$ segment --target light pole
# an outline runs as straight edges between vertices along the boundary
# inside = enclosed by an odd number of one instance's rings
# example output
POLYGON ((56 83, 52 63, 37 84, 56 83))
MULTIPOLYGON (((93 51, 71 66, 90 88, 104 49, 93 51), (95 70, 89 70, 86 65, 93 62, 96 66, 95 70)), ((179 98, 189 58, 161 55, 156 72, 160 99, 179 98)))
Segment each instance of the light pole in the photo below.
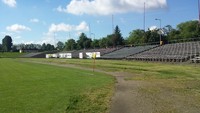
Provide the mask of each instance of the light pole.
POLYGON ((198 0, 198 7, 199 19, 199 25, 200 23, 200 1, 198 0))
MULTIPOLYGON (((93 33, 89 34, 94 36, 93 38, 93 42, 95 40, 95 34, 93 33)), ((94 45, 94 50, 95 48, 95 43, 94 45)))
POLYGON ((160 23, 160 34, 159 32, 160 36, 160 46, 161 44, 161 40, 162 42, 161 35, 161 19, 156 18, 155 20, 158 20, 160 23))
MULTIPOLYGON (((94 73, 95 65, 96 53, 95 46, 95 42, 94 44, 94 52, 92 53, 93 63, 93 71, 94 73)), ((94 36, 93 39, 93 43, 95 40, 95 34, 93 33, 91 33, 89 34, 94 36)))

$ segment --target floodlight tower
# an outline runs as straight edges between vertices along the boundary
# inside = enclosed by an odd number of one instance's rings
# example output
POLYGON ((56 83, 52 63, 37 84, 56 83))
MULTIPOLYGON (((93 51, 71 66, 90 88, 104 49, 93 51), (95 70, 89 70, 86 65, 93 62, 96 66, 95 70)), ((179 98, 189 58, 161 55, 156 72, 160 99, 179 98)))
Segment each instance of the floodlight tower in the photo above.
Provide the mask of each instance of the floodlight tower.
POLYGON ((144 29, 144 33, 145 31, 145 27, 146 21, 145 23, 146 19, 146 3, 144 1, 144 18, 143 22, 144 26, 143 25, 144 29))
POLYGON ((199 15, 198 13, 199 17, 199 26, 200 24, 200 1, 198 0, 198 11, 199 15))
POLYGON ((162 40, 161 37, 161 19, 156 18, 155 20, 158 20, 160 23, 160 45, 162 40))
POLYGON ((112 34, 114 30, 114 15, 112 13, 112 34))
MULTIPOLYGON (((95 35, 96 34, 92 33, 89 35, 93 35, 93 42, 95 39, 95 35)), ((94 48, 95 50, 95 46, 94 44, 94 48)))

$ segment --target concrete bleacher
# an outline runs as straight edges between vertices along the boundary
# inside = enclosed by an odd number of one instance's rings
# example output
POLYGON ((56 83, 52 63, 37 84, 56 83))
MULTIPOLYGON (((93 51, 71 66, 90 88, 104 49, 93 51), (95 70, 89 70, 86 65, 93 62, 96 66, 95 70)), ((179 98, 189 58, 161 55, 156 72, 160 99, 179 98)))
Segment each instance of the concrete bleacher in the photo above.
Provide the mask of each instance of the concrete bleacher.
POLYGON ((145 51, 153 48, 157 46, 158 45, 145 45, 147 46, 143 46, 129 47, 125 47, 120 49, 104 55, 100 58, 104 59, 123 59, 131 55, 132 55, 145 51))
POLYGON ((72 58, 79 58, 79 53, 83 53, 84 56, 86 52, 100 52, 101 56, 108 53, 115 51, 117 48, 98 48, 96 49, 91 49, 79 50, 71 52, 72 54, 72 58))
POLYGON ((197 56, 199 56, 200 52, 200 41, 195 41, 197 42, 186 42, 182 43, 170 44, 165 45, 152 49, 148 51, 143 52, 138 54, 127 57, 127 59, 141 60, 144 61, 155 61, 172 62, 181 62, 188 61, 188 60, 193 58, 197 56))
POLYGON ((41 54, 41 52, 36 52, 38 53, 29 53, 22 56, 20 57, 28 58, 32 58, 37 55, 41 54))
POLYGON ((29 53, 23 56, 20 57, 24 58, 46 58, 46 54, 58 53, 57 52, 59 51, 48 51, 46 52, 37 52, 29 53))

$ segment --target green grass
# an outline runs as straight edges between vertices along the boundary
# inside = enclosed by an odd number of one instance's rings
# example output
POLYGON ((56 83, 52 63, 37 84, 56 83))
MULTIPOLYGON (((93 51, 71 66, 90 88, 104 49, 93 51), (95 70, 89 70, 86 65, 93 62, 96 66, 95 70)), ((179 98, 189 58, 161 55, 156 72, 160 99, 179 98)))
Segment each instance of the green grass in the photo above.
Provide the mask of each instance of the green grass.
MULTIPOLYGON (((172 64, 156 63, 152 63, 133 61, 113 60, 96 60, 96 66, 94 66, 98 69, 101 69, 107 71, 111 71, 127 72, 132 73, 139 76, 132 78, 135 79, 151 79, 149 78, 153 79, 153 78, 157 79, 161 79, 186 78, 199 79, 200 77, 200 73, 199 71, 200 65, 195 66, 193 65, 184 65, 172 64)), ((89 68, 93 66, 93 60, 89 59, 58 59, 36 59, 37 60, 37 61, 46 62, 51 62, 61 64, 72 64, 81 66, 85 67, 89 67, 89 68)), ((35 59, 31 59, 32 60, 34 61, 35 59)))
POLYGON ((21 59, 5 59, 1 58, 0 61, 0 112, 3 113, 65 113, 63 112, 70 113, 85 112, 89 113, 94 112, 94 113, 101 112, 108 112, 110 104, 110 99, 112 95, 114 81, 113 77, 100 73, 70 68, 30 63, 21 62, 21 59))
POLYGON ((17 58, 24 55, 25 54, 27 53, 12 52, 0 52, 0 58, 17 58))
MULTIPOLYGON (((96 68, 110 72, 122 72, 128 73, 132 76, 126 77, 125 76, 125 80, 130 81, 138 81, 141 83, 137 85, 138 89, 137 90, 137 98, 139 99, 136 103, 142 106, 148 105, 145 107, 151 108, 153 113, 186 113, 184 112, 196 113, 200 111, 200 65, 184 64, 171 64, 161 63, 143 62, 133 61, 111 60, 96 60, 96 68)), ((93 60, 81 59, 38 59, 35 61, 44 62, 52 62, 58 64, 71 64, 91 68, 93 64, 93 60)), ((33 61, 36 59, 28 59, 33 61)))
MULTIPOLYGON (((38 64, 22 62, 25 61, 31 61, 60 64, 71 64, 83 67, 93 68, 93 60, 89 59, 0 59, 0 98, 0 112, 11 113, 27 113, 34 112, 40 113, 45 112, 52 113, 59 112, 73 113, 82 112, 86 113, 97 112, 108 112, 110 101, 112 95, 114 80, 112 77, 99 73, 94 74, 89 71, 84 71, 76 69, 38 64)), ((131 76, 124 78, 128 81, 140 81, 137 87, 138 104, 142 106, 148 105, 153 111, 153 113, 182 113, 187 111, 193 113, 200 111, 200 65, 172 64, 158 63, 115 60, 96 60, 96 68, 108 72, 128 72, 131 76)))

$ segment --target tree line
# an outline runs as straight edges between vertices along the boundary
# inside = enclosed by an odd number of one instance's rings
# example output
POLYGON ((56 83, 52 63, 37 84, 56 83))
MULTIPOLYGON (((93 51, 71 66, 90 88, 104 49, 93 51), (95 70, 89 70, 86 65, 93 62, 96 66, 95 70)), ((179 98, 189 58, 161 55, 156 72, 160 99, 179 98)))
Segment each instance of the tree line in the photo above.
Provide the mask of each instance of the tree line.
POLYGON ((54 45, 48 44, 43 43, 42 45, 38 44, 23 44, 13 45, 12 42, 12 38, 9 36, 5 36, 0 45, 0 50, 3 51, 16 51, 20 49, 31 50, 45 51, 58 50, 78 50, 82 49, 99 48, 104 48, 121 46, 128 45, 135 45, 146 44, 146 43, 150 44, 155 43, 159 43, 160 39, 160 35, 161 37, 161 41, 165 42, 163 43, 168 43, 174 41, 178 42, 180 40, 185 40, 193 38, 198 38, 200 35, 200 26, 198 21, 189 21, 178 24, 176 28, 174 28, 170 25, 167 25, 160 29, 157 28, 152 30, 148 29, 149 30, 145 31, 142 29, 137 29, 130 32, 128 37, 124 38, 121 33, 119 26, 116 26, 113 32, 113 33, 99 39, 92 39, 88 37, 85 33, 81 33, 78 40, 77 41, 71 38, 65 42, 58 41, 55 48, 54 45))
POLYGON ((195 39, 199 39, 200 33, 200 26, 198 21, 188 21, 186 22, 185 22, 178 24, 176 28, 174 28, 170 25, 167 25, 160 29, 161 28, 157 28, 152 30, 148 29, 149 30, 145 31, 142 29, 137 29, 130 32, 128 37, 124 38, 123 38, 120 30, 118 26, 115 27, 113 34, 110 34, 105 37, 99 38, 101 39, 96 39, 92 40, 89 38, 83 33, 82 33, 77 41, 76 41, 73 39, 66 40, 68 41, 64 43, 60 42, 59 43, 58 46, 60 49, 61 50, 72 50, 79 49, 98 48, 103 48, 121 46, 125 46, 123 45, 131 46, 145 44, 156 44, 160 43, 160 35, 161 37, 161 41, 165 44, 172 42, 178 42, 182 40, 187 40, 195 38, 195 39), (63 45, 61 46, 60 46, 59 45, 63 45))

